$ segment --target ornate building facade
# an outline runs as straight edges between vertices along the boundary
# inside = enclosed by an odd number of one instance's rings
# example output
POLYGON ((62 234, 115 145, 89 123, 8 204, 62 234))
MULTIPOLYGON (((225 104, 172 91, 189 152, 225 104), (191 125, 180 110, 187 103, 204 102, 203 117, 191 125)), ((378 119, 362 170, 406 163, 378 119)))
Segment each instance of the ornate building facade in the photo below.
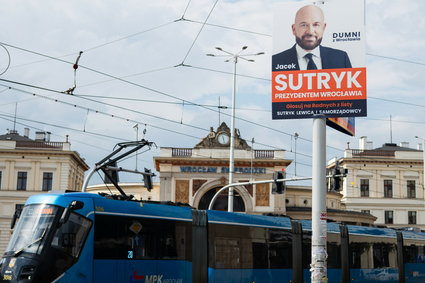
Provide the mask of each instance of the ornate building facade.
POLYGON ((343 158, 332 160, 327 164, 329 169, 334 168, 337 161, 340 167, 348 169, 348 174, 343 183, 341 192, 343 196, 342 201, 347 209, 371 214, 377 218, 375 224, 398 228, 410 227, 425 230, 425 204, 423 166, 423 150, 410 148, 407 143, 400 144, 386 143, 381 147, 373 148, 372 142, 368 141, 366 137, 361 137, 359 149, 346 149, 343 158))
MULTIPOLYGON (((229 158, 230 130, 224 122, 215 131, 211 128, 210 133, 193 148, 161 148, 161 155, 154 158, 156 170, 160 173, 160 199, 186 203, 200 209, 207 209, 212 198, 219 189, 228 184, 229 172, 229 158)), ((241 136, 237 128, 235 132, 234 167, 234 182, 246 182, 256 180, 268 180, 273 178, 273 172, 285 169, 292 161, 284 159, 284 150, 253 150, 241 136)), ((269 212, 281 214, 286 214, 284 195, 271 195, 271 183, 253 185, 235 186, 234 211, 243 211, 249 213, 260 213, 269 212)), ((227 192, 223 192, 217 199, 213 208, 227 210, 227 192)))
POLYGON ((64 190, 80 191, 84 178, 84 173, 89 167, 76 151, 71 151, 69 142, 54 142, 50 141, 50 133, 42 132, 36 132, 36 136, 34 140, 29 138, 29 131, 27 128, 23 136, 19 135, 16 131, 11 131, 4 135, 0 135, 0 253, 2 253, 6 247, 12 232, 10 228, 13 215, 16 211, 22 208, 27 198, 32 195, 36 194, 45 193, 51 190, 64 190))

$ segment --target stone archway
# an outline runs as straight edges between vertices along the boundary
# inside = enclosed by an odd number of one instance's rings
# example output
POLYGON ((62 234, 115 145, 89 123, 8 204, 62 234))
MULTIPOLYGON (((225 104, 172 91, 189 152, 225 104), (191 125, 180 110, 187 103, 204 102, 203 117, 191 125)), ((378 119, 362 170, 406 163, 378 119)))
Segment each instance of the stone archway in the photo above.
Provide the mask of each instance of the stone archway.
MULTIPOLYGON (((198 209, 201 202, 201 199, 210 191, 225 186, 226 182, 222 179, 217 179, 205 183, 198 189, 194 196, 193 203, 192 205, 198 209)), ((242 199, 245 210, 245 212, 249 213, 253 211, 253 201, 251 196, 244 186, 235 186, 234 189, 238 192, 241 199, 242 199)))

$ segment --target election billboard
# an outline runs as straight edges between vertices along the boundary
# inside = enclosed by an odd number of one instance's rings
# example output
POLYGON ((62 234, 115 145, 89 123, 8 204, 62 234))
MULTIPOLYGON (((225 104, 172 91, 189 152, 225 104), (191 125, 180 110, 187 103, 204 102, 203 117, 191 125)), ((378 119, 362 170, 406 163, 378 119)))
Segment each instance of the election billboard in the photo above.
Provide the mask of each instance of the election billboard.
POLYGON ((320 5, 314 5, 311 1, 291 2, 281 3, 275 11, 275 17, 273 37, 272 76, 272 119, 293 119, 323 117, 359 117, 367 115, 367 98, 365 56, 364 7, 364 1, 356 0, 341 0, 339 1, 326 1, 320 5))

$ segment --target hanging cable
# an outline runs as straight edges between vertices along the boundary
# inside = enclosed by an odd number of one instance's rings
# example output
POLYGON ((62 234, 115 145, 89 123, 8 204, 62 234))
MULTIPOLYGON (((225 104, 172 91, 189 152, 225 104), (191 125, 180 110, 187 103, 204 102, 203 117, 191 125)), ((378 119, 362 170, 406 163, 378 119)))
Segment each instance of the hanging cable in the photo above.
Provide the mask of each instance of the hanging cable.
POLYGON ((8 58, 7 62, 8 61, 7 65, 4 70, 4 72, 3 70, 0 74, 0 76, 7 72, 8 68, 9 69, 11 62, 11 58, 10 54, 8 50, 4 45, 0 43, 0 46, 3 47, 3 48, 6 52, 8 58))

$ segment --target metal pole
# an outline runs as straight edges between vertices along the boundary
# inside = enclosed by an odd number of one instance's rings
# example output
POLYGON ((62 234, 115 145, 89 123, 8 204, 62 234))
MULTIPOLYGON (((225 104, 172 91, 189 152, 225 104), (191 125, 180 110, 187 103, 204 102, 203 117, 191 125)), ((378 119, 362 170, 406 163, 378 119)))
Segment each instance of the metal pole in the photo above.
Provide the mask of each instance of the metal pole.
POLYGON ((327 254, 326 250, 327 236, 327 222, 326 199, 326 118, 313 118, 313 146, 312 151, 313 155, 312 178, 312 223, 311 270, 311 283, 327 283, 327 254))
MULTIPOLYGON (((233 72, 233 81, 232 100, 232 104, 231 127, 230 149, 229 180, 229 184, 233 184, 234 166, 234 150, 235 128, 235 108, 236 86, 236 67, 238 59, 238 57, 236 54, 233 58, 234 65, 233 72)), ((228 194, 228 212, 232 212, 234 211, 233 207, 234 201, 234 188, 230 186, 228 194)))

